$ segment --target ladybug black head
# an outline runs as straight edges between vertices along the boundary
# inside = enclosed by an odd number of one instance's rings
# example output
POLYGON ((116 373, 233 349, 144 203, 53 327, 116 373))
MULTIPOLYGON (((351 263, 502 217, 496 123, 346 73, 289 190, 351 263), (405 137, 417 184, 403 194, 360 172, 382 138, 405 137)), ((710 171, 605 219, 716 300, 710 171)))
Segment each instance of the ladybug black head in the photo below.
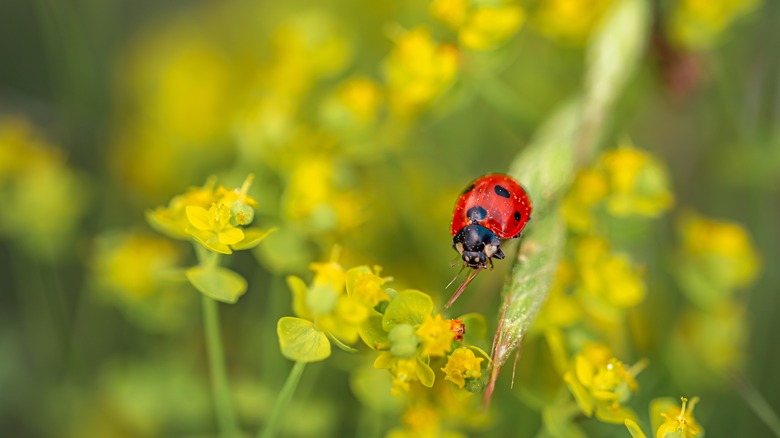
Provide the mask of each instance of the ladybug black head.
POLYGON ((453 247, 460 253, 465 265, 473 269, 486 268, 488 263, 492 266, 491 258, 503 259, 505 257, 500 247, 501 241, 489 229, 477 224, 472 224, 464 227, 453 237, 453 247))

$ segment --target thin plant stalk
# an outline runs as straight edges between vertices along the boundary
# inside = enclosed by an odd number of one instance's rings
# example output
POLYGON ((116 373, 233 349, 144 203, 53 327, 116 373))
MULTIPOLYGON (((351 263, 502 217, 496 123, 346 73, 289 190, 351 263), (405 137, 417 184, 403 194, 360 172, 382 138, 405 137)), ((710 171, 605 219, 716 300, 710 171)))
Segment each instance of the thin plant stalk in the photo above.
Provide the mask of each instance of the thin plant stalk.
POLYGON ((280 418, 285 411, 299 383, 306 364, 305 362, 296 362, 289 374, 272 410, 269 418, 264 428, 259 431, 257 437, 260 438, 271 438, 276 436, 276 432, 280 418))
MULTIPOLYGON (((225 362, 225 357, 220 328, 218 302, 202 293, 203 320, 210 374, 210 378, 214 403, 214 407, 220 435, 225 438, 237 437, 239 430, 237 419, 232 403, 225 362)), ((196 244, 195 248, 200 264, 206 266, 213 266, 218 264, 218 255, 196 244)))
POLYGON ((208 355, 211 383, 216 415, 221 437, 234 437, 238 435, 237 419, 232 403, 226 370, 224 351, 222 343, 219 322, 218 303, 205 295, 202 296, 205 335, 208 355))

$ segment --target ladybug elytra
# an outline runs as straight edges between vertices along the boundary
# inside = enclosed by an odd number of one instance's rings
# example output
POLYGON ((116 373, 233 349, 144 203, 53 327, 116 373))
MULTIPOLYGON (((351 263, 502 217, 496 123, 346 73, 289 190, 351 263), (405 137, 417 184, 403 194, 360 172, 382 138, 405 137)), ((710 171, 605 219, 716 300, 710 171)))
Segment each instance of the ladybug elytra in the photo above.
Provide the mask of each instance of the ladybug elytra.
POLYGON ((492 258, 502 259, 506 257, 500 247, 502 239, 518 238, 530 219, 532 204, 529 196, 519 183, 507 175, 501 174, 488 174, 473 181, 460 196, 455 205, 451 227, 451 235, 453 235, 453 247, 460 254, 465 266, 475 269, 492 267, 492 258))

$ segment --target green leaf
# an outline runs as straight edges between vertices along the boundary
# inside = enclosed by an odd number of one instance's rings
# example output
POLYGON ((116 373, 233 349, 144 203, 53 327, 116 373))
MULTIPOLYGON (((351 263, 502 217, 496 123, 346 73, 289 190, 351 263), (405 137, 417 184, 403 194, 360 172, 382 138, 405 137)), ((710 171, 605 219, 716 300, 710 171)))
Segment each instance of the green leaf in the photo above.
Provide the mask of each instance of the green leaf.
POLYGON ((418 357, 417 360, 417 366, 416 373, 418 378, 423 385, 431 389, 435 381, 435 376, 434 372, 430 366, 424 362, 418 357))
POLYGON ((245 279, 234 271, 223 267, 213 266, 196 266, 186 270, 186 277, 195 288, 205 295, 215 300, 232 304, 236 302, 240 296, 246 292, 247 288, 247 283, 245 279))
POLYGON ((383 329, 382 325, 383 315, 375 310, 372 310, 368 318, 363 322, 359 328, 359 334, 364 343, 369 347, 375 350, 385 350, 390 348, 390 342, 388 338, 388 333, 383 329))
POLYGON ((625 425, 632 437, 633 438, 647 438, 644 433, 635 421, 627 418, 624 422, 625 425))
POLYGON ((323 360, 330 356, 331 352, 331 346, 326 334, 317 329, 312 322, 304 319, 293 317, 283 317, 278 321, 277 328, 277 333, 282 354, 287 358, 299 362, 314 362, 323 360))
POLYGON ((335 345, 342 350, 350 353, 354 353, 358 352, 358 350, 346 344, 340 340, 332 334, 326 332, 326 334, 330 341, 335 345))
POLYGON ((244 235, 244 239, 237 243, 232 245, 233 250, 244 250, 253 248, 260 244, 267 236, 278 229, 275 227, 265 230, 254 227, 243 229, 244 235))
POLYGON ((382 321, 382 328, 387 332, 397 325, 402 324, 418 325, 422 323, 426 316, 430 316, 434 308, 433 301, 428 295, 416 290, 406 290, 401 292, 389 302, 382 321))

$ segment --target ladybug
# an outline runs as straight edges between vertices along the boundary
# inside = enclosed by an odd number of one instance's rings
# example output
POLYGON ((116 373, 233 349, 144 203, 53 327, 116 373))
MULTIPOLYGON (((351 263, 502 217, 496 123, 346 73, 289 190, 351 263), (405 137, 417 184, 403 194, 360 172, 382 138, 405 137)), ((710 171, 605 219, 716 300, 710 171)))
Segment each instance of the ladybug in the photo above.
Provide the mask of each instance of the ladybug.
POLYGON ((456 202, 451 225, 451 235, 453 235, 453 247, 460 254, 465 266, 478 270, 492 266, 492 258, 503 259, 505 256, 500 247, 502 239, 518 238, 531 217, 532 205, 530 198, 521 185, 508 175, 502 174, 489 174, 476 179, 468 185, 456 202))

